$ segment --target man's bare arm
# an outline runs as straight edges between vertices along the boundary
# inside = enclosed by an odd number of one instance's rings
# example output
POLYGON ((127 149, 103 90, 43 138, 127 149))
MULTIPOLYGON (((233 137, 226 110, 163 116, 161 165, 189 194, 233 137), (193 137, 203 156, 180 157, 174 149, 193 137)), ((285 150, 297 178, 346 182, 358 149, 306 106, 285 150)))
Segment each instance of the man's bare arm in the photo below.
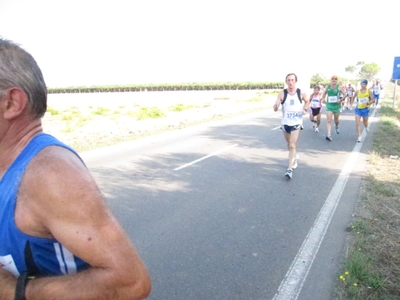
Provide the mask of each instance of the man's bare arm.
POLYGON ((16 213, 16 221, 21 230, 29 234, 55 238, 71 252, 91 265, 89 269, 73 275, 40 278, 29 281, 26 290, 26 296, 27 300, 42 299, 142 299, 148 296, 150 289, 150 280, 146 269, 139 256, 122 228, 107 207, 100 192, 91 175, 78 158, 68 150, 57 147, 47 147, 30 164, 21 185, 21 202, 18 198, 16 213))
POLYGON ((369 104, 374 104, 375 103, 375 99, 372 92, 369 92, 369 104))
POLYGON ((275 112, 277 111, 283 99, 284 92, 282 91, 284 90, 280 91, 278 95, 275 103, 273 107, 275 112))
POLYGON ((305 110, 304 114, 306 113, 309 108, 310 103, 308 102, 310 102, 310 98, 309 97, 306 93, 302 93, 302 99, 304 102, 304 106, 303 106, 305 110))
POLYGON ((10 272, 5 269, 1 267, 0 268, 0 300, 9 300, 14 299, 15 290, 17 279, 10 272))
POLYGON ((371 84, 373 85, 367 90, 373 91, 375 86, 375 84, 371 84))
POLYGON ((342 102, 346 99, 347 93, 347 88, 345 86, 341 86, 340 88, 341 94, 342 92, 342 97, 338 100, 341 102, 342 102))
POLYGON ((355 90, 352 97, 352 101, 353 103, 358 94, 358 90, 355 90))
POLYGON ((326 98, 327 88, 327 86, 324 90, 323 94, 321 100, 322 98, 322 103, 326 104, 324 103, 326 103, 326 98))

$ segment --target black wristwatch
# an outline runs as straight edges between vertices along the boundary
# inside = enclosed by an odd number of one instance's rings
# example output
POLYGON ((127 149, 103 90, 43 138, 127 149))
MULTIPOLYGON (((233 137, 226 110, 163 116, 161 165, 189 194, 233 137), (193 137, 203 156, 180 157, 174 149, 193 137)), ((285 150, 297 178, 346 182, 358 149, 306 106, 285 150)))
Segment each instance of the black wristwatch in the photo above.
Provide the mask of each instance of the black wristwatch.
POLYGON ((29 280, 28 273, 27 271, 21 273, 17 280, 17 283, 15 293, 14 300, 25 300, 25 289, 27 284, 29 280))

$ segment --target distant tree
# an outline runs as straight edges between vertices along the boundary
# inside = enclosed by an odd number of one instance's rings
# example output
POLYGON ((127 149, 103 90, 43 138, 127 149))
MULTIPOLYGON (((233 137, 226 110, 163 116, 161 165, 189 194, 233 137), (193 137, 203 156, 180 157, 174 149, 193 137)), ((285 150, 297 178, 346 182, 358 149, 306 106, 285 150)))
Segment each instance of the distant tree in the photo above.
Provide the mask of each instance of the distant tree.
POLYGON ((347 79, 344 81, 352 84, 355 84, 360 80, 354 76, 354 74, 358 69, 358 67, 356 66, 349 66, 345 68, 345 72, 346 72, 351 74, 349 79, 347 79))
POLYGON ((379 73, 380 69, 380 68, 377 64, 373 62, 368 64, 363 61, 359 61, 353 66, 349 66, 345 68, 345 72, 347 72, 353 74, 357 72, 357 79, 366 79, 370 81, 374 79, 375 76, 379 73))
POLYGON ((379 72, 380 71, 380 67, 375 63, 369 63, 371 64, 366 64, 362 66, 360 71, 359 74, 360 78, 364 78, 370 81, 372 81, 379 72))
POLYGON ((345 72, 354 73, 356 71, 357 67, 355 66, 349 66, 345 68, 345 72))
POLYGON ((350 73, 352 78, 354 76, 354 72, 356 72, 357 68, 356 66, 349 66, 345 68, 345 72, 350 73))
POLYGON ((318 73, 314 75, 313 75, 310 80, 311 82, 310 81, 311 86, 313 86, 318 82, 324 83, 328 81, 322 74, 318 73))

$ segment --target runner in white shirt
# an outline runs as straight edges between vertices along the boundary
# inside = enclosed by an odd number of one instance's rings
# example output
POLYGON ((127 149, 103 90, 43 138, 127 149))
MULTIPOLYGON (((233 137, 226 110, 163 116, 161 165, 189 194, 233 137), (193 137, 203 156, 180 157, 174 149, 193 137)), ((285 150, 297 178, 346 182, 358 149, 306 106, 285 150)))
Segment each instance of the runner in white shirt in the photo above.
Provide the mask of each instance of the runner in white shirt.
POLYGON ((293 170, 297 167, 298 161, 297 148, 297 142, 303 122, 303 115, 306 114, 309 107, 309 99, 307 95, 296 88, 297 76, 291 73, 286 76, 286 83, 288 88, 283 90, 279 93, 276 101, 273 107, 276 112, 282 103, 282 117, 281 126, 287 145, 289 152, 289 161, 287 170, 285 176, 290 179, 292 176, 293 170))
MULTIPOLYGON (((339 87, 340 91, 339 94, 339 98, 345 98, 347 93, 347 88, 345 84, 344 85, 342 81, 339 82, 339 87)), ((344 101, 341 102, 340 112, 343 112, 344 105, 344 101)))
POLYGON ((349 83, 347 88, 346 107, 347 109, 352 110, 353 106, 353 97, 355 90, 353 86, 349 83))
POLYGON ((383 87, 379 80, 376 80, 374 84, 372 85, 371 89, 373 92, 373 94, 375 102, 375 107, 377 106, 380 98, 380 94, 383 87))
POLYGON ((321 120, 321 114, 322 104, 321 99, 322 101, 322 95, 320 92, 320 88, 318 85, 314 87, 314 92, 310 96, 310 120, 313 124, 313 127, 316 133, 320 132, 319 131, 319 127, 321 120))

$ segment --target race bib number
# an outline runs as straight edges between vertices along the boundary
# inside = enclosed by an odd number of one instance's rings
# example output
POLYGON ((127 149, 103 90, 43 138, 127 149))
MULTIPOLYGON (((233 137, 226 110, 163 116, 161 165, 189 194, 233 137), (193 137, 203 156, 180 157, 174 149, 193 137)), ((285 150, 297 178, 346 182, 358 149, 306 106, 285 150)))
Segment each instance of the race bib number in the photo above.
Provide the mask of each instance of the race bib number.
POLYGON ((328 96, 328 103, 337 103, 338 97, 336 96, 328 96))
POLYGON ((367 98, 359 98, 359 103, 364 105, 367 104, 369 99, 367 98))
POLYGON ((313 99, 311 103, 311 107, 316 108, 320 107, 319 100, 317 99, 313 99))
POLYGON ((287 112, 286 113, 286 118, 289 119, 294 119, 298 117, 302 117, 302 113, 297 111, 289 111, 287 112))

